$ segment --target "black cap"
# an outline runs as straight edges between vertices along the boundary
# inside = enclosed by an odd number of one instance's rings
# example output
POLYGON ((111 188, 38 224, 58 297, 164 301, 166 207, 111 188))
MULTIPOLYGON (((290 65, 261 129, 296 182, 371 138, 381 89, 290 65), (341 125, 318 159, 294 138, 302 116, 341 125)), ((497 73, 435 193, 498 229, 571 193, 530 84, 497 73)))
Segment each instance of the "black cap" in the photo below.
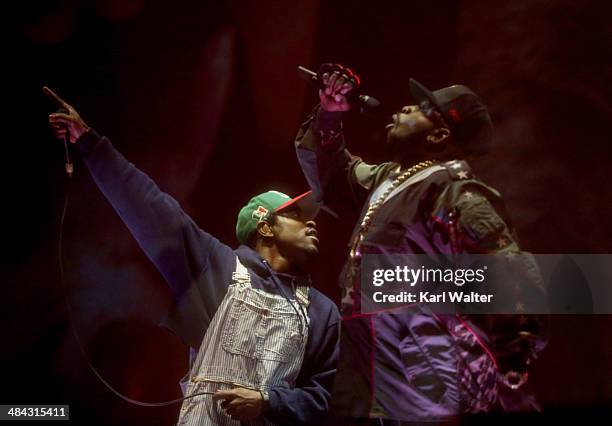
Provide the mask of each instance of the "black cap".
POLYGON ((492 122, 487 108, 481 98, 468 87, 463 85, 455 85, 437 90, 432 92, 414 79, 410 79, 410 91, 417 104, 427 100, 441 113, 453 134, 457 145, 466 152, 476 154, 482 154, 487 152, 492 144, 492 122))

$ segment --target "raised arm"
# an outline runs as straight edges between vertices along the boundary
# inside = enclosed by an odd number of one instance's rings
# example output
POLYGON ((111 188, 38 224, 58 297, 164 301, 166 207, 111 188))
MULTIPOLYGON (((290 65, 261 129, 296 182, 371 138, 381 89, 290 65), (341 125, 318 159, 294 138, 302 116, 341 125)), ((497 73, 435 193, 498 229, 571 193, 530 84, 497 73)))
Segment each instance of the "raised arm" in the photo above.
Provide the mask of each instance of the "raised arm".
POLYGON ((81 154, 96 184, 118 214, 147 256, 162 274, 171 289, 176 300, 180 301, 187 293, 193 293, 195 288, 201 301, 200 315, 206 320, 213 315, 224 295, 235 263, 235 256, 231 249, 206 232, 202 231, 182 209, 176 200, 164 192, 144 173, 139 170, 114 148, 108 139, 99 135, 84 122, 74 108, 65 102, 49 89, 45 88, 45 92, 66 112, 50 113, 49 122, 56 137, 63 137, 69 131, 70 141, 81 154), (221 275, 227 275, 226 279, 213 280, 202 271, 214 269, 221 275), (208 277, 206 285, 196 285, 201 276, 208 277), (215 268, 209 268, 212 263, 215 268))
POLYGON ((390 163, 384 163, 380 165, 369 165, 350 153, 345 147, 342 125, 342 113, 352 109, 346 97, 358 85, 359 79, 351 71, 338 65, 325 64, 320 68, 319 73, 323 86, 319 91, 320 104, 300 127, 295 142, 297 157, 303 172, 318 201, 322 203, 323 208, 335 215, 350 218, 359 212, 369 193, 394 165, 390 163))

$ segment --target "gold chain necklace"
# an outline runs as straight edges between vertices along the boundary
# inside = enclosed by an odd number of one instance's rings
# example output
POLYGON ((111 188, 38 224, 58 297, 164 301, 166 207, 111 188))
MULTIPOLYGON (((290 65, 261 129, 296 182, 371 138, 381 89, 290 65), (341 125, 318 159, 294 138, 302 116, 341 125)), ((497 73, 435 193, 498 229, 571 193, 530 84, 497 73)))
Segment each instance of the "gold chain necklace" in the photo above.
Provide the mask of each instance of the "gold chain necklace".
POLYGON ((411 167, 402 173, 398 175, 385 191, 376 200, 376 201, 370 204, 363 218, 351 245, 350 256, 352 260, 360 260, 361 256, 360 248, 364 237, 367 233, 372 221, 374 214, 385 201, 392 191, 396 189, 400 185, 418 172, 433 165, 434 161, 428 160, 419 163, 411 167))

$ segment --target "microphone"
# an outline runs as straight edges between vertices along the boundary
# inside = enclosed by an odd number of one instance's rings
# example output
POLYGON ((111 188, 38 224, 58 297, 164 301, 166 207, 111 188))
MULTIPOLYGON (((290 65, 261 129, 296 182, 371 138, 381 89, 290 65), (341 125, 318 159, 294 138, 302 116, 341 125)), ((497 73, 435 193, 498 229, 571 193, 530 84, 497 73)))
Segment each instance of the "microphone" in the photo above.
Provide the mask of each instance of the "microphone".
POLYGON ((74 169, 74 166, 70 159, 69 151, 68 146, 70 136, 69 135, 69 131, 67 131, 64 139, 65 157, 65 170, 69 178, 72 178, 74 169))
MULTIPOLYGON (((72 178, 74 169, 73 163, 71 162, 68 145, 69 147, 70 134, 68 129, 66 129, 66 133, 63 142, 64 142, 65 158, 65 170, 69 178, 72 178)), ((56 112, 61 113, 67 114, 70 112, 64 108, 59 108, 56 112)))
MULTIPOLYGON (((382 105, 380 101, 373 97, 366 95, 355 95, 351 96, 349 93, 348 100, 359 104, 361 113, 379 113, 382 109, 382 105)), ((302 66, 298 66, 298 71, 301 78, 307 81, 316 83, 321 86, 322 84, 316 73, 302 66)))

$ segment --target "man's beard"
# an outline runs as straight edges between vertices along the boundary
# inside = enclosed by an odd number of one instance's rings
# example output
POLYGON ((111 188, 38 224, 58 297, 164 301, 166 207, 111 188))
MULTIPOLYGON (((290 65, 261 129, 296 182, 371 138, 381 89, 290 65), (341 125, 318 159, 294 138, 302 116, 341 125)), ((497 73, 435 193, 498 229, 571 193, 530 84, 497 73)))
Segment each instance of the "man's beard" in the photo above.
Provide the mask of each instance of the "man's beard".
POLYGON ((392 132, 388 132, 385 147, 386 158, 403 165, 410 165, 420 161, 442 158, 441 156, 448 148, 446 143, 435 144, 426 142, 427 131, 416 133, 412 133, 408 135, 400 135, 392 132))
POLYGON ((404 135, 398 134, 391 129, 386 136, 385 151, 386 157, 394 160, 400 162, 413 156, 416 152, 421 150, 422 140, 425 137, 424 132, 418 133, 412 133, 408 135, 404 135))

